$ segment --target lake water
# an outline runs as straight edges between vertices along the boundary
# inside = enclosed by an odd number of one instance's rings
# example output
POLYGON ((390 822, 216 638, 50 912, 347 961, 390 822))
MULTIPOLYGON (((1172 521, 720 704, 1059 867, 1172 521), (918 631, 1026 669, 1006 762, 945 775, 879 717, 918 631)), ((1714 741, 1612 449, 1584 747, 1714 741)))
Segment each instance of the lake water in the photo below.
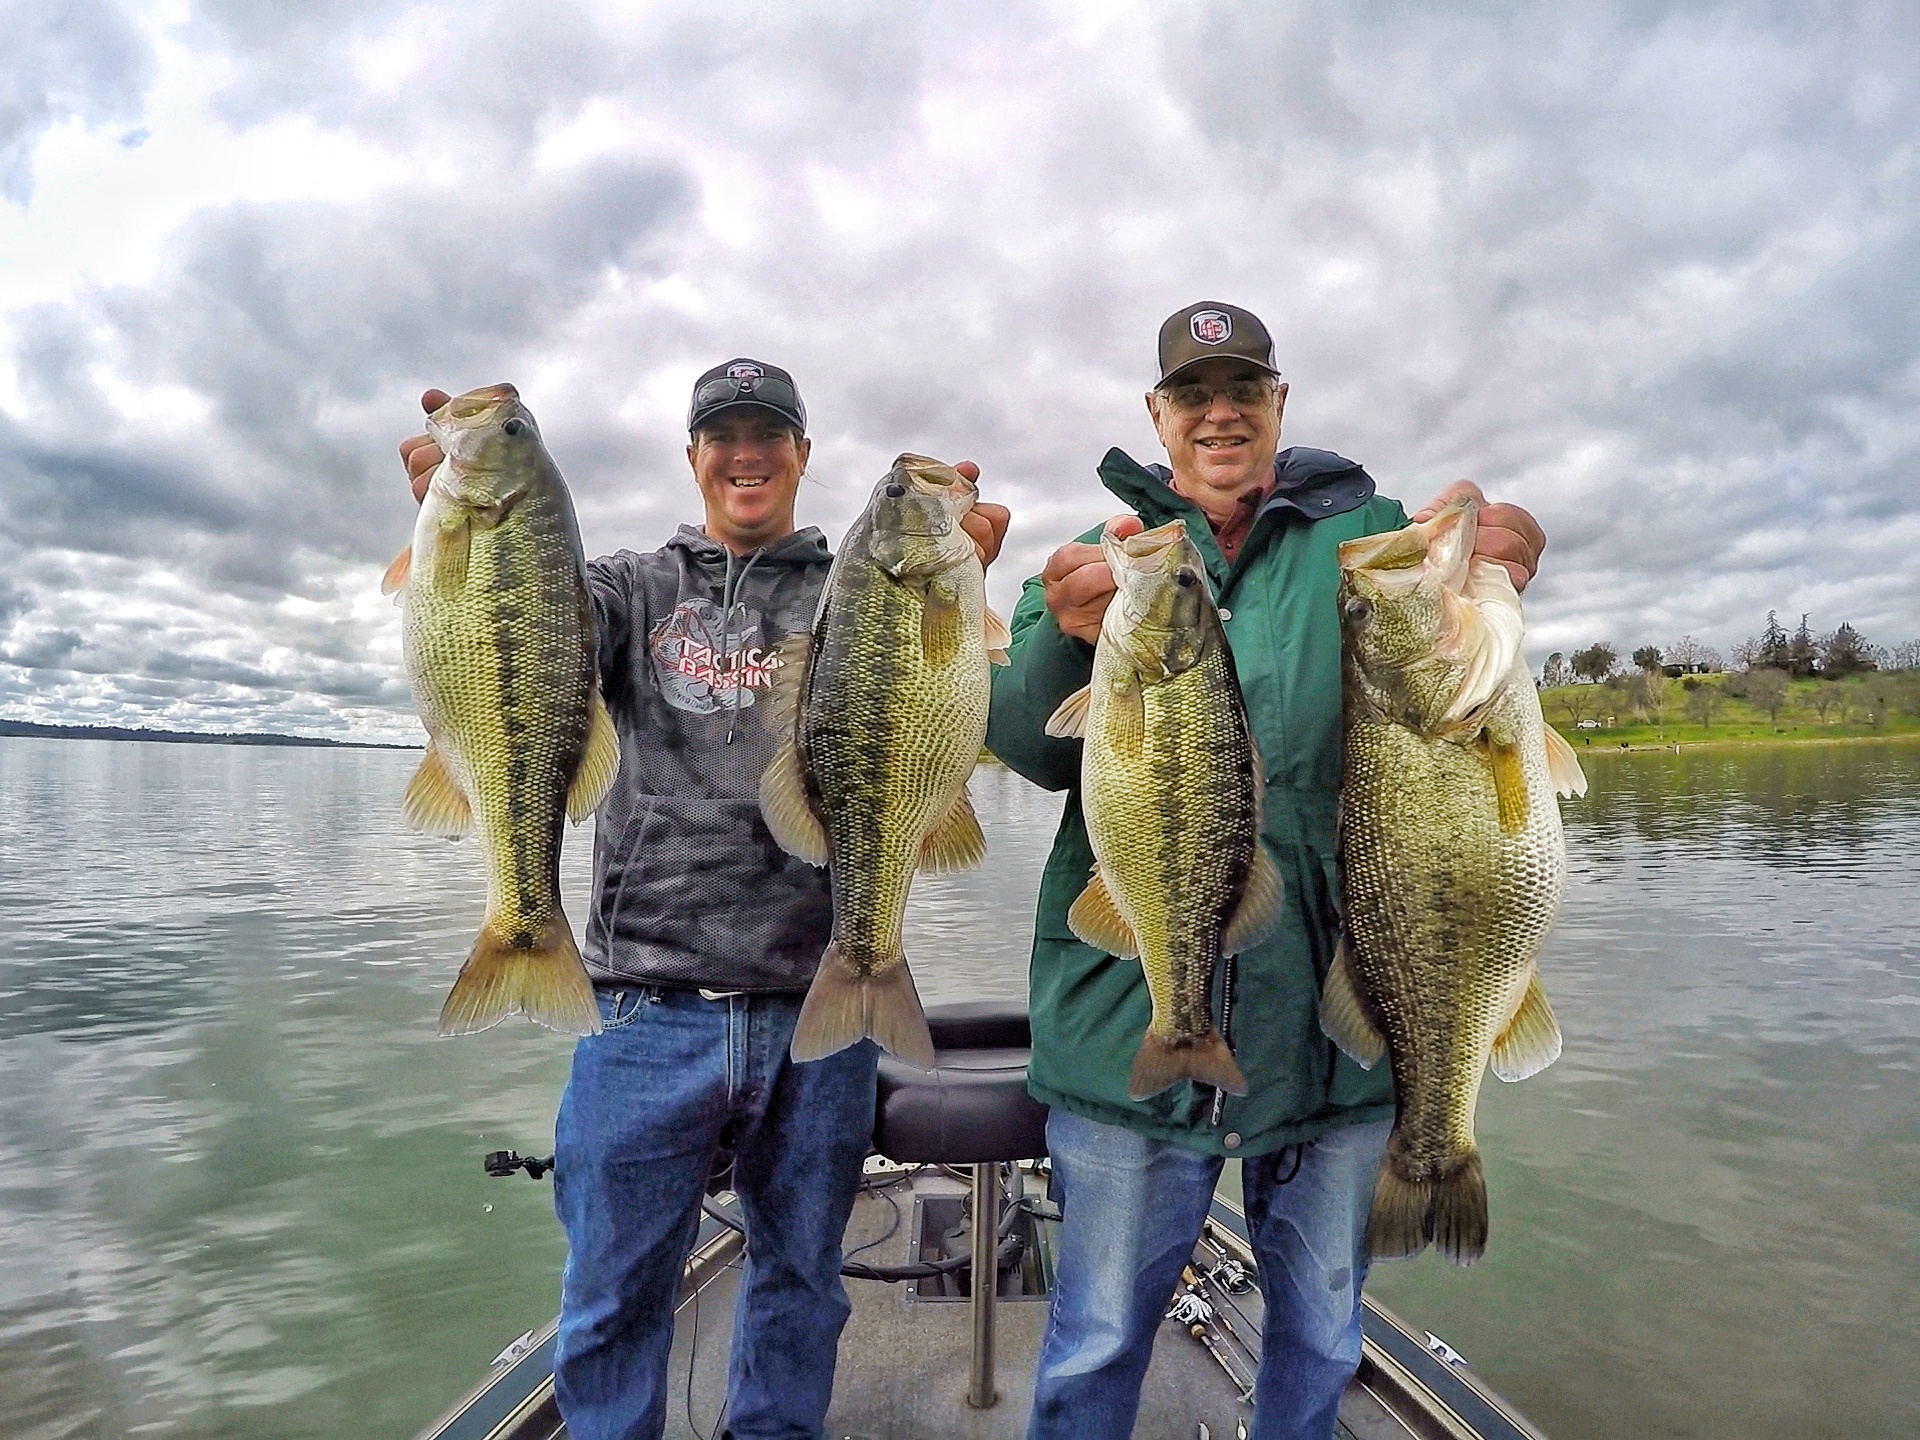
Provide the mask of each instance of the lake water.
MULTIPOLYGON (((411 1433, 465 1388, 510 1339, 553 1314, 562 1249, 545 1182, 485 1179, 479 1159, 490 1148, 546 1154, 570 1042, 518 1022, 460 1041, 436 1038, 432 1021, 479 917, 477 852, 404 832, 395 805, 417 755, 0 739, 0 1435, 297 1437, 411 1433)), ((1591 758, 1592 796, 1567 805, 1573 884, 1542 968, 1568 1040, 1561 1062, 1524 1085, 1486 1084, 1479 1118, 1495 1210, 1488 1259, 1465 1272, 1430 1257, 1376 1268, 1371 1288, 1406 1317, 1440 1333, 1553 1437, 1895 1435, 1920 1433, 1920 991, 1920 745, 1591 758)), ((999 769, 982 769, 973 786, 993 857, 988 871, 921 881, 908 939, 928 1000, 1022 994, 1032 901, 1058 804, 999 769)), ((585 831, 568 844, 570 912, 583 913, 585 831)))

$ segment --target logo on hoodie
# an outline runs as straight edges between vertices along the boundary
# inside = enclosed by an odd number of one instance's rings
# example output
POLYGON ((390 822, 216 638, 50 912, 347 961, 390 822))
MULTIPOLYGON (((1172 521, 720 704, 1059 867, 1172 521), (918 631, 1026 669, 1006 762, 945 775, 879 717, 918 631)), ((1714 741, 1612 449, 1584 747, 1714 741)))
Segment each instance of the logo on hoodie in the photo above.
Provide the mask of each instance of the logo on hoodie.
POLYGON ((648 641, 661 694, 675 709, 705 715, 724 708, 749 709, 755 702, 754 690, 768 688, 781 662, 763 641, 761 613, 741 605, 734 606, 731 623, 724 623, 720 607, 703 598, 684 600, 650 632, 648 641))

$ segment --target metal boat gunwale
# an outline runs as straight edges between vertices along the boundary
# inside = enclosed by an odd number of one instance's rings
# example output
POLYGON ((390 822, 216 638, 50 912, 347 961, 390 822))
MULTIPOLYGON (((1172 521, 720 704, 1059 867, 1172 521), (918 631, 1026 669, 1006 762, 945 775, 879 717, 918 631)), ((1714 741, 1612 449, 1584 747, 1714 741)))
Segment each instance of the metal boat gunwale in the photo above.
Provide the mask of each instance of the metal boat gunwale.
MULTIPOLYGON (((1385 1305, 1363 1294, 1362 1360, 1354 1378, 1404 1424, 1409 1424, 1408 1407, 1437 1429, 1414 1431, 1441 1440, 1547 1440, 1543 1435, 1469 1369, 1452 1366, 1426 1346, 1416 1331, 1385 1305)), ((1247 1265, 1254 1262, 1243 1209, 1228 1197, 1216 1194, 1205 1228, 1247 1265)))

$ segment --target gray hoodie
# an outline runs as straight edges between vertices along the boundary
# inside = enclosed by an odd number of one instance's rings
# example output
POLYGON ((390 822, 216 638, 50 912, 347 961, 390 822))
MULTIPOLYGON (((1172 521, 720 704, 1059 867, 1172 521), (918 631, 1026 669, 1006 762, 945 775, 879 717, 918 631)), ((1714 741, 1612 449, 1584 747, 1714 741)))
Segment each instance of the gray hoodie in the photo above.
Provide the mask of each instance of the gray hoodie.
POLYGON ((765 721, 772 671, 768 656, 783 638, 809 628, 832 560, 825 538, 813 527, 739 558, 695 528, 683 526, 665 546, 646 555, 624 550, 590 563, 601 682, 623 748, 618 775, 597 816, 592 907, 584 954, 595 981, 754 991, 805 990, 831 934, 832 916, 828 874, 783 852, 759 816, 758 783, 778 741, 765 721))

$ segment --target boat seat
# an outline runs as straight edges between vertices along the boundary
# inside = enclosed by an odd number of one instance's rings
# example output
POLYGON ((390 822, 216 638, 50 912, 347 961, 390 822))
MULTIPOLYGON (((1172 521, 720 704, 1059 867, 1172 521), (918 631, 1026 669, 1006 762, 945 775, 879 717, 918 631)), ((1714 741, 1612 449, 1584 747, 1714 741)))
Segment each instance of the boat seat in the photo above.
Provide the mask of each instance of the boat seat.
POLYGON ((1048 1111, 1026 1093, 1026 1073, 1030 1050, 1028 1015, 1023 1001, 961 1002, 927 1008, 927 1018, 936 1052, 936 1068, 929 1072, 884 1053, 879 1062, 873 1147, 895 1162, 967 1165, 1038 1158, 1046 1154, 1045 1125, 1048 1111))

